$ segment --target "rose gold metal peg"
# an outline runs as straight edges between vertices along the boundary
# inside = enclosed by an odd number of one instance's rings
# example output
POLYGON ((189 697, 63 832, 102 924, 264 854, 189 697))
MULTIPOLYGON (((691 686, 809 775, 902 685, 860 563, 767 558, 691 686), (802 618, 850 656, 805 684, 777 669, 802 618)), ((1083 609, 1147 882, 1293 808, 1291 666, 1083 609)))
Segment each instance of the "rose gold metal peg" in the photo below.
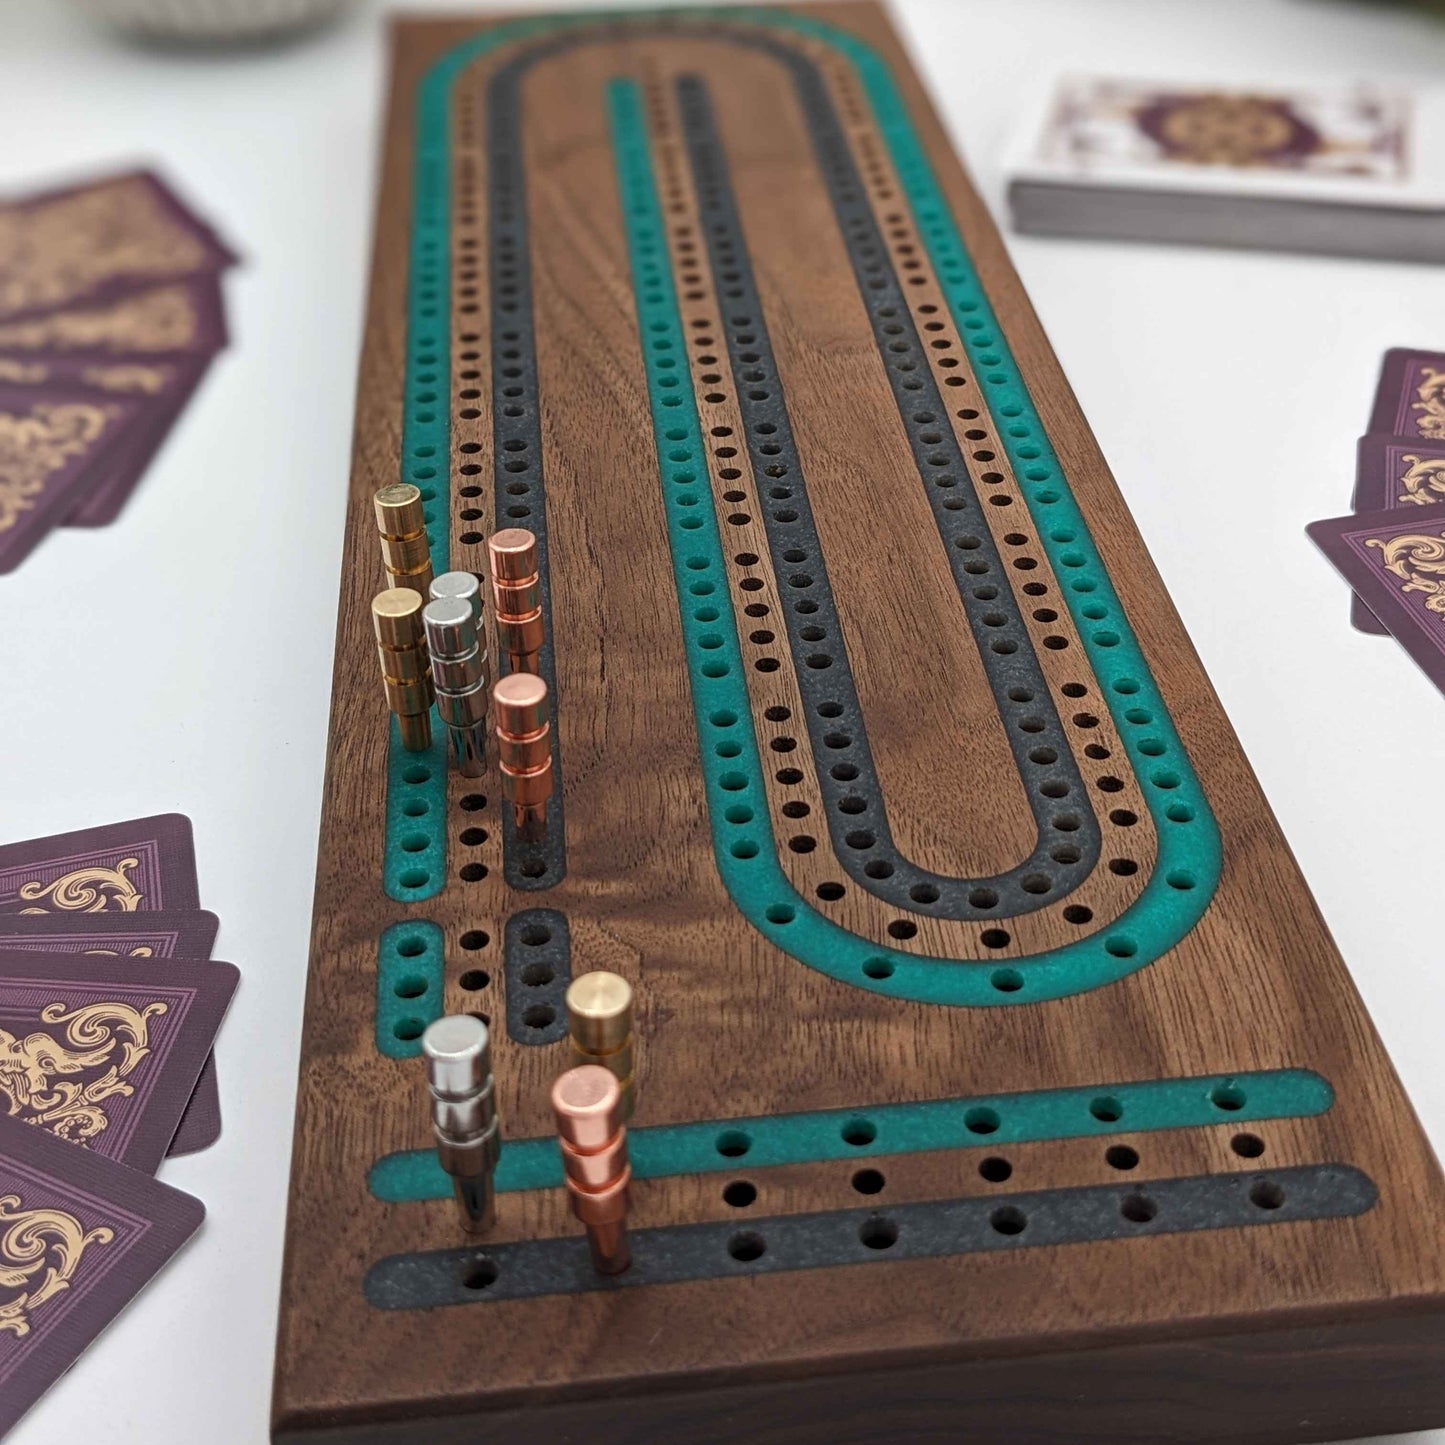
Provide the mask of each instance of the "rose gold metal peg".
POLYGON ((628 1157, 621 1087, 612 1073, 599 1065, 583 1065, 567 1071, 556 1080, 551 1095, 564 1167, 564 1179, 573 1213, 586 1228, 593 1265, 599 1273, 612 1275, 624 1272, 632 1262, 626 1229, 631 1171, 628 1157))
POLYGON ((517 829, 524 837, 536 839, 545 833, 547 803, 553 789, 548 687, 543 679, 531 673, 513 673, 495 683, 492 692, 495 731, 499 742, 499 759, 504 795, 512 805, 517 829))
POLYGON ((499 650, 508 654, 510 671, 536 673, 539 654, 544 638, 536 536, 526 529, 510 528, 496 532, 488 541, 495 618, 499 650))
POLYGON ((409 588, 418 592, 424 601, 429 597, 433 574, 428 538, 425 529, 424 508, 420 490, 411 483, 396 483, 380 489, 374 494, 374 513, 380 537, 382 559, 390 588, 409 588))
POLYGON ((391 588, 376 595, 372 603, 373 625, 388 706, 397 718, 404 748, 412 752, 425 751, 431 743, 430 714, 434 693, 422 619, 423 597, 409 588, 391 588))

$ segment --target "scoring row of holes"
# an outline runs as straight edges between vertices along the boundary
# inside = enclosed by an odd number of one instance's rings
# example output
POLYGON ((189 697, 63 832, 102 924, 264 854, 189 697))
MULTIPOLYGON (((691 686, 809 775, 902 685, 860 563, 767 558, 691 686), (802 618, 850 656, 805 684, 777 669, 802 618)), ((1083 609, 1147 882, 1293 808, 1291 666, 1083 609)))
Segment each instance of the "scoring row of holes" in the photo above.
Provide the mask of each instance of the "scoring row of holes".
MULTIPOLYGON (((725 1185, 721 1193, 724 1203, 736 1209, 749 1208, 759 1200, 759 1187, 749 1179, 735 1179, 725 1185)), ((850 1186, 856 1193, 873 1197, 883 1192, 887 1185, 886 1176, 880 1169, 868 1167, 856 1170, 851 1176, 850 1186)), ((990 1184, 1003 1184, 1014 1176, 1014 1166, 1010 1160, 1000 1155, 990 1155, 978 1163, 977 1174, 990 1184)), ((1105 1149, 1104 1158, 1109 1167, 1120 1172, 1130 1172, 1139 1167, 1142 1158, 1136 1149, 1129 1145, 1117 1144, 1105 1149)), ((1266 1152, 1266 1144, 1257 1134, 1239 1133, 1230 1140, 1231 1150, 1240 1158, 1257 1159, 1266 1152)))

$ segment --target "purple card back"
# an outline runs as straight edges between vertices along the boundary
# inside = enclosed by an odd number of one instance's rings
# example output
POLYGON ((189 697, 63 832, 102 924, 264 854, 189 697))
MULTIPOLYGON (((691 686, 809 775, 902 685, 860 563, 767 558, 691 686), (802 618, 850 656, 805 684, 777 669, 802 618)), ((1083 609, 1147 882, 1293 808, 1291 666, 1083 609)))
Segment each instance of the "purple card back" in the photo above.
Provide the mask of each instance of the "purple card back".
POLYGON ((210 355, 222 349, 227 342, 219 280, 214 274, 145 288, 93 306, 71 308, 0 323, 0 353, 58 352, 66 355, 110 359, 126 352, 153 358, 170 354, 210 355))
POLYGON ((202 356, 177 359, 184 378, 174 394, 168 399, 127 458, 125 466, 112 469, 64 521, 67 526, 96 527, 108 525, 119 515, 209 368, 211 357, 202 356))
POLYGON ((1443 692, 1445 688, 1445 503, 1380 510, 1312 523, 1306 530, 1378 618, 1443 692))
POLYGON ((144 285, 217 271, 234 263, 235 257, 154 172, 133 170, 0 205, 0 319, 102 302, 144 285))
MULTIPOLYGON (((89 955, 97 958, 209 960, 219 926, 215 915, 206 911, 167 913, 104 912, 100 913, 0 914, 0 949, 89 955)), ((221 1116, 215 1060, 208 1057, 167 1153, 173 1156, 195 1152, 210 1146, 221 1134, 221 1116)))
POLYGON ((166 1155, 239 980, 238 970, 226 963, 102 960, 79 955, 0 950, 0 1102, 8 1115, 122 1163, 153 1173, 166 1155))
POLYGON ((1445 353, 1396 348, 1386 352, 1368 430, 1405 437, 1445 438, 1445 353))
POLYGON ((0 1117, 0 1434, 7 1432, 195 1232, 205 1215, 202 1203, 142 1173, 58 1139, 18 1120, 0 1117))
POLYGON ((92 913, 176 910, 195 911, 199 906, 191 822, 186 816, 174 812, 0 846, 0 914, 92 913))
POLYGON ((124 444, 107 451, 105 474, 64 520, 65 525, 100 526, 115 519, 195 389, 209 362, 204 356, 178 356, 159 359, 119 356, 111 360, 82 359, 47 352, 28 355, 0 355, 0 383, 17 386, 49 386, 82 387, 94 393, 127 397, 135 402, 141 414, 125 434, 124 444))
POLYGON ((1423 506, 1445 501, 1445 438, 1438 441, 1381 434, 1369 433, 1359 439, 1354 507, 1361 512, 1412 506, 1423 506))
POLYGON ((87 954, 104 957, 209 960, 219 927, 215 914, 201 910, 164 913, 100 913, 8 914, 0 916, 0 949, 22 949, 54 953, 87 954))
POLYGON ((0 385, 0 573, 12 571, 49 531, 98 487, 108 468, 113 452, 123 447, 144 418, 141 404, 131 398, 113 397, 87 389, 63 387, 20 387, 0 385))
MULTIPOLYGON (((1371 511, 1427 504, 1445 500, 1445 440, 1437 442, 1388 434, 1368 433, 1358 441, 1355 495, 1351 504, 1356 512, 1371 511)), ((1388 630, 1357 595, 1352 600, 1352 623, 1358 630, 1374 635, 1388 635, 1388 630)))

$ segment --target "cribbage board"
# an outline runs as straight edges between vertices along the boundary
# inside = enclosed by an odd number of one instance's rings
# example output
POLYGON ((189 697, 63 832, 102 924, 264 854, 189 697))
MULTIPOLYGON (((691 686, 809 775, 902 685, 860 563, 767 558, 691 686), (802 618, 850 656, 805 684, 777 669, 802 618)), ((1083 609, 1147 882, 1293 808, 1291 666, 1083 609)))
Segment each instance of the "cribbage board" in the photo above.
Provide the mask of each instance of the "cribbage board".
POLYGON ((1445 1210, 1438 1167, 1006 257, 883 13, 871 3, 399 22, 349 510, 278 1356, 275 1437, 359 1442, 788 1442, 1317 1440, 1445 1423, 1445 1210), (428 755, 402 751, 377 677, 367 604, 383 585, 370 496, 399 479, 423 488, 435 567, 482 570, 492 528, 530 527, 542 556, 558 789, 541 842, 517 836, 495 777, 449 775, 441 734, 428 755), (563 1192, 547 1090, 567 1061, 564 986, 593 967, 624 974, 638 996, 631 1270, 598 1277, 563 1192), (463 1235, 432 1145, 418 1038, 429 1020, 460 1011, 491 1021, 503 1145, 496 1230, 479 1242, 463 1235))

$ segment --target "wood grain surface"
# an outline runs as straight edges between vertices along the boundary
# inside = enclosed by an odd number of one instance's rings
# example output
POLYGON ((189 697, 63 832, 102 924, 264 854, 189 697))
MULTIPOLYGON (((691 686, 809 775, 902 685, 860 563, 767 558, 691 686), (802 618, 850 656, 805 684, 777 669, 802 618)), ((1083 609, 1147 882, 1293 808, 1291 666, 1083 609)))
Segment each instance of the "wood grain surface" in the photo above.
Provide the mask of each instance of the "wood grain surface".
MULTIPOLYGON (((567 826, 567 878, 546 893, 513 893, 503 879, 498 780, 450 779, 448 880, 440 897, 405 907, 382 892, 387 716, 370 638, 369 599, 383 584, 369 498, 399 475, 416 85, 436 58, 496 20, 398 21, 351 479, 277 1363, 275 1436, 360 1441, 760 1442, 1314 1440, 1445 1422, 1441 1353, 1445 1252, 1440 1171, 994 230, 880 8, 846 2, 807 9, 869 42, 890 64, 1033 397, 1220 823, 1224 877, 1202 921, 1168 954, 1117 984, 1052 1002, 981 1010, 924 1006, 863 991, 802 966, 751 927, 727 895, 714 861, 603 91, 619 75, 643 85, 669 223, 697 225, 670 92, 678 74, 707 76, 895 837, 906 857, 950 876, 1012 868, 1033 846, 1034 825, 940 546, 784 68, 776 58, 698 35, 606 37, 536 63, 521 90, 567 826), (1271 1166, 1341 1161, 1373 1178, 1380 1201, 1360 1217, 415 1311, 372 1309, 361 1282, 379 1257, 463 1244, 450 1200, 386 1205, 366 1189, 367 1168, 382 1155, 430 1144, 422 1065, 379 1055, 373 1029, 378 934, 403 917, 435 920, 447 937, 447 1009, 493 1017, 498 1106, 509 1138, 548 1132, 547 1091, 566 1046, 528 1047, 506 1037, 501 942, 506 917, 531 905, 565 912, 576 972, 603 966, 629 977, 638 992, 638 1126, 1261 1069, 1314 1068, 1338 1098, 1322 1117, 1251 1125, 1271 1166)), ((452 565, 481 569, 493 515, 484 87, 525 41, 473 63, 457 85, 453 110, 452 565)), ((978 1149, 878 1159, 889 1203, 1120 1181, 1097 1139, 1010 1146, 1007 1185, 982 1178, 978 1149)), ((879 941, 901 913, 850 883, 838 900, 817 901, 818 884, 841 880, 808 763, 801 784, 768 783, 771 822, 789 878, 828 917, 879 941), (809 827, 815 849, 786 846, 809 827)), ((1138 896, 1158 846, 1136 780, 1107 718, 1069 738, 1106 749, 1124 789, 1102 800, 1102 865, 1077 894, 1103 927, 1138 896), (1121 806, 1145 821, 1109 823, 1121 806)), ((1052 906, 1018 920, 1002 950, 981 943, 982 924, 916 916, 917 934, 892 946, 964 959, 1056 948, 1081 932, 1052 906)), ((1140 1155, 1128 1181, 1258 1167, 1232 1150, 1227 1125, 1112 1138, 1140 1155)), ((767 1215, 857 1207, 848 1162, 743 1171, 767 1215)), ((642 1181, 633 1191, 636 1226, 732 1218, 721 1174, 642 1181)), ((760 523, 729 524, 726 469, 749 470, 714 447, 708 473, 730 556, 729 579, 761 578, 748 600, 780 603, 760 523)), ((796 42, 822 66, 879 212, 897 183, 877 150, 850 71, 825 46, 796 42)), ((503 1195, 497 1241, 571 1235, 577 1228, 560 1189, 503 1195)), ((765 709, 800 707, 790 663, 764 675, 739 612, 759 741, 793 735, 765 709)), ((683 324, 717 317, 710 269, 671 232, 676 266, 700 276, 683 324)), ((1078 645, 1041 655, 1051 690, 1095 681, 1078 645)), ((742 424, 729 387, 722 403, 699 403, 705 433, 742 424)), ((887 238, 897 266, 919 252, 902 221, 887 238)), ((711 354, 694 346, 687 360, 700 394, 711 354)), ((958 345, 960 392, 979 389, 958 345)), ((931 273, 910 301, 937 304, 931 273)), ((1006 461, 995 489, 1018 496, 1006 461)), ((984 407, 957 434, 992 425, 984 407)))

